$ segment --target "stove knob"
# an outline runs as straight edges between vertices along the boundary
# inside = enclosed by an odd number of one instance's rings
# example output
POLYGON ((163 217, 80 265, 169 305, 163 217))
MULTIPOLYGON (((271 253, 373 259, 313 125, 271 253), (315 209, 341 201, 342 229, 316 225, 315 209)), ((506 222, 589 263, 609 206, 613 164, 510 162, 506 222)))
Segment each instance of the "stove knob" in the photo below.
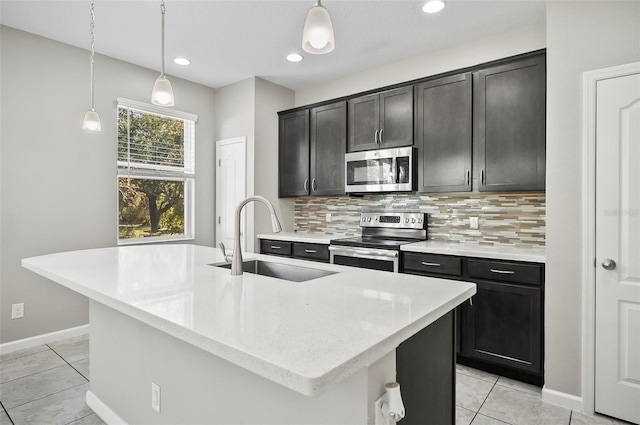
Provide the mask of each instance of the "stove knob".
POLYGON ((409 223, 409 218, 406 218, 405 221, 405 223, 409 223))
POLYGON ((371 222, 371 217, 368 217, 367 220, 367 222, 371 222))
POLYGON ((418 220, 419 225, 420 224, 422 223, 422 219, 420 217, 418 220))
POLYGON ((362 217, 362 219, 361 219, 364 223, 366 221, 366 217, 362 217))
POLYGON ((412 218, 411 222, 414 223, 416 222, 416 219, 414 218, 412 218))

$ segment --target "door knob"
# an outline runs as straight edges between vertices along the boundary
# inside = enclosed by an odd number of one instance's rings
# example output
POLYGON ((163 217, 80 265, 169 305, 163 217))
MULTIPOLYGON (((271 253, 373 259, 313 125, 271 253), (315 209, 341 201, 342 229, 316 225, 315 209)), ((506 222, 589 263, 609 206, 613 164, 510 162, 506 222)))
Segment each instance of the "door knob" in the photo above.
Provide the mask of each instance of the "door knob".
POLYGON ((614 260, 610 259, 605 259, 601 264, 604 269, 609 270, 614 270, 616 267, 616 263, 614 260))

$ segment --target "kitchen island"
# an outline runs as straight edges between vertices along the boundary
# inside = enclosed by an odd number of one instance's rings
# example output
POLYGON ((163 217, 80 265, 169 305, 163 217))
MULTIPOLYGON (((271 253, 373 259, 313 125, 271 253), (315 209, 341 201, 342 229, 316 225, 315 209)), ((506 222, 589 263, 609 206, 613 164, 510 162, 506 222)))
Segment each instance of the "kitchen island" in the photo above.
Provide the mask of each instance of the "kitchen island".
MULTIPOLYGON (((219 423, 297 423, 374 424, 373 402, 384 392, 384 383, 396 380, 396 348, 434 328, 441 318, 448 320, 435 335, 442 335, 453 360, 452 310, 475 293, 475 284, 307 262, 245 253, 245 258, 326 270, 334 274, 301 283, 247 273, 231 277, 230 270, 210 265, 225 262, 218 249, 193 245, 147 245, 77 251, 24 259, 22 266, 90 298, 91 352, 91 385, 86 402, 108 423, 152 423, 156 424, 219 423), (160 409, 151 408, 152 382, 160 387, 160 409)), ((454 380, 453 369, 437 379, 454 380)), ((438 339, 432 345, 443 346, 438 339)), ((417 394, 403 394, 406 399, 417 394)))

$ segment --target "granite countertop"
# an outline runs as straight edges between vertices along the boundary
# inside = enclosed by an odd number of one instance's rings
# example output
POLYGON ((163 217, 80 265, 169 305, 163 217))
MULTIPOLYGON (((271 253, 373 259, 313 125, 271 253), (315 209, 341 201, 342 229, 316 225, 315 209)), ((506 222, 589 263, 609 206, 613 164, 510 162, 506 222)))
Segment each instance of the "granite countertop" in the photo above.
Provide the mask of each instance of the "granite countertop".
POLYGON ((329 244, 332 239, 344 238, 346 236, 342 234, 336 234, 330 235, 319 233, 310 233, 288 232, 261 234, 257 235, 257 239, 265 239, 283 241, 300 242, 304 243, 329 244))
POLYGON ((502 260, 507 260, 542 263, 546 263, 545 248, 519 248, 508 246, 490 246, 439 241, 431 241, 429 240, 400 246, 402 251, 422 253, 441 254, 502 260))
POLYGON ((241 276, 230 276, 230 270, 209 265, 223 261, 220 251, 215 248, 184 244, 129 246, 60 253, 24 259, 23 266, 57 283, 155 328, 304 395, 316 395, 394 350, 399 344, 475 294, 475 284, 418 276, 398 274, 247 253, 244 260, 252 258, 338 272, 332 275, 299 283, 247 273, 241 276))

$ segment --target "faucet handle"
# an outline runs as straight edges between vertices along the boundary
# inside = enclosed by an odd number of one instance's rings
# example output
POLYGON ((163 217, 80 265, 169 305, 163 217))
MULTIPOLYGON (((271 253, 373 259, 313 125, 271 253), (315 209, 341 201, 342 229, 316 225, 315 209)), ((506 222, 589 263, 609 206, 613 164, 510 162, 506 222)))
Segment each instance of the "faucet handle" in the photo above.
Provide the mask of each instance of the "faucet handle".
POLYGON ((218 245, 221 250, 226 262, 229 263, 231 263, 232 259, 232 255, 231 254, 227 254, 226 251, 224 243, 221 240, 218 244, 218 245))

